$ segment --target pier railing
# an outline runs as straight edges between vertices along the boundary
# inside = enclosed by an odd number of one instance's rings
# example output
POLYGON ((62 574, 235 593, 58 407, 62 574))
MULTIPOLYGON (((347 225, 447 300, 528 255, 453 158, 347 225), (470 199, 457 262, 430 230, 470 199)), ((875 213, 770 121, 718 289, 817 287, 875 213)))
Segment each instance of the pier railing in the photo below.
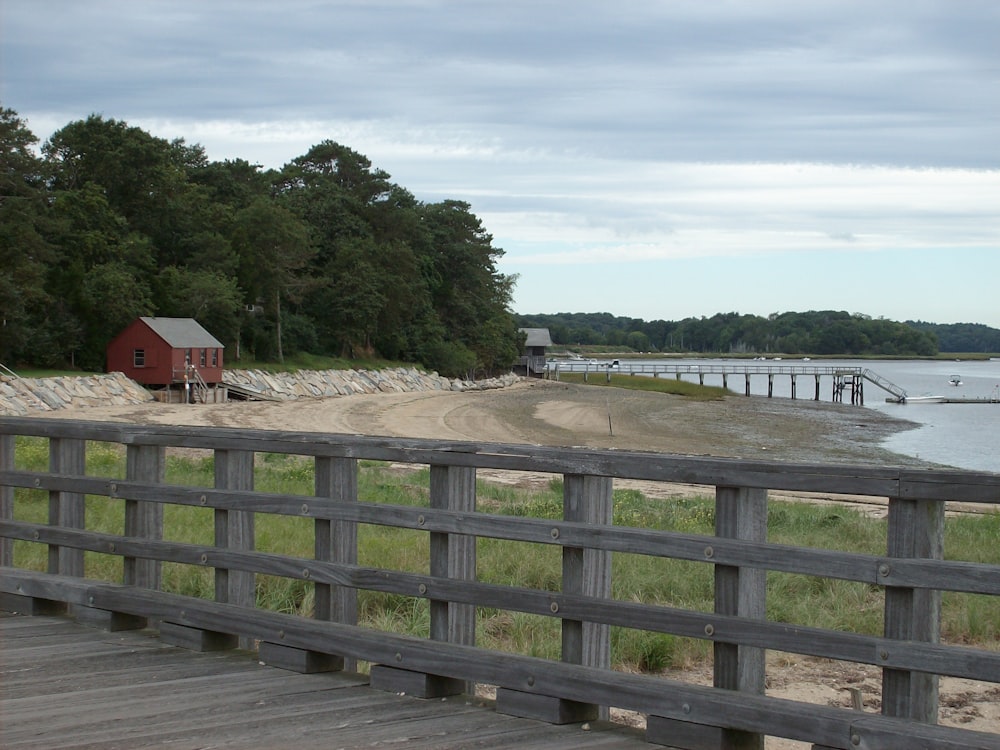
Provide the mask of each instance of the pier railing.
POLYGON ((372 686, 429 697, 467 691, 475 683, 497 686, 497 710, 557 722, 588 721, 609 705, 645 714, 649 741, 680 748, 762 748, 765 734, 811 742, 818 748, 1000 748, 1000 735, 937 726, 939 674, 1000 683, 1000 651, 939 642, 941 591, 1000 596, 1000 566, 943 558, 944 501, 1000 504, 1000 475, 834 465, 809 465, 640 453, 200 427, 165 427, 2 417, 0 429, 0 605, 23 612, 69 608, 78 619, 112 628, 154 626, 166 640, 196 648, 259 647, 262 660, 300 670, 350 668, 359 660, 370 662, 372 686), (768 490, 834 493, 889 498, 885 554, 872 555, 770 543, 767 539, 768 490), (766 608, 769 571, 859 582, 884 593, 884 631, 880 636, 803 626, 769 619, 766 608), (878 666, 883 676, 880 714, 766 696, 767 649, 878 666), (615 479, 706 485, 715 496, 715 534, 705 536, 613 524, 615 479), (612 596, 612 563, 619 554, 672 558, 714 567, 714 610, 702 611, 612 596), (610 636, 613 626, 711 641, 714 667, 713 687, 612 670, 610 636), (556 520, 489 513, 477 507, 478 469, 552 473, 563 479, 563 517, 556 520), (489 538, 560 548, 563 574, 555 591, 479 581, 476 566, 478 542, 489 538), (551 660, 476 647, 477 610, 529 613, 560 621, 561 658, 551 660), (428 568, 415 573, 358 564, 358 527, 366 523, 427 535, 428 568), (378 503, 360 495, 358 478, 362 460, 430 467, 426 503, 415 507, 378 503), (429 602, 429 638, 401 635, 358 624, 358 591, 377 591, 429 602), (305 456, 315 467, 312 495, 255 492, 255 457, 271 454, 305 456), (263 513, 301 518, 315 553, 309 559, 255 549, 255 518, 263 513), (277 576, 305 582, 315 590, 313 618, 264 610, 255 601, 256 576, 277 576), (166 483, 166 450, 175 448, 211 451, 214 477, 211 487, 166 483), (200 544, 164 538, 163 511, 167 505, 204 509, 213 542, 200 544), (180 563, 213 571, 215 589, 205 598, 164 590, 163 564, 180 563), (90 441, 121 445, 126 454, 124 477, 96 476, 85 461, 90 441), (86 516, 87 499, 96 495, 121 504, 117 529, 97 528, 86 516), (121 579, 102 581, 85 578, 85 555, 95 553, 121 558, 121 579), (48 440, 49 468, 30 470, 19 456, 25 436, 48 440), (32 545, 43 545, 44 570, 14 565, 32 545), (23 504, 46 502, 48 520, 24 520, 23 504))
POLYGON ((751 378, 763 376, 767 378, 767 396, 772 397, 775 376, 787 376, 790 380, 790 397, 796 399, 799 378, 814 378, 813 400, 820 401, 821 381, 823 377, 831 378, 831 401, 842 402, 847 391, 851 404, 864 404, 863 385, 866 380, 891 394, 896 401, 906 401, 907 394, 904 389, 867 368, 838 365, 766 364, 718 364, 714 363, 682 364, 663 362, 633 362, 626 360, 601 361, 593 360, 560 360, 546 363, 546 376, 559 381, 561 373, 582 373, 586 382, 591 374, 602 375, 610 382, 612 375, 621 374, 649 376, 653 377, 672 376, 678 379, 697 379, 700 385, 706 385, 706 376, 720 376, 722 388, 729 388, 729 377, 740 376, 744 378, 746 396, 751 396, 751 378))

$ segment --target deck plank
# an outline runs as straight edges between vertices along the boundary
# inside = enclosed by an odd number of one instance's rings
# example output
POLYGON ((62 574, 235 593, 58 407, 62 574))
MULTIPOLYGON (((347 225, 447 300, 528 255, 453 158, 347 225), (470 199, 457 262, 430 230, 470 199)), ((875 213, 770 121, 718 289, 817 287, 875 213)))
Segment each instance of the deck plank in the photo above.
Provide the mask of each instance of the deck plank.
POLYGON ((603 723, 559 727, 497 714, 489 703, 464 697, 424 700, 369 689, 366 676, 342 673, 298 674, 260 664, 249 652, 195 653, 160 643, 152 631, 109 633, 80 625, 65 617, 0 617, 0 746, 12 750, 41 747, 81 750, 103 748, 295 748, 299 750, 391 746, 413 748, 544 748, 550 750, 577 748, 652 749, 635 730, 603 723))

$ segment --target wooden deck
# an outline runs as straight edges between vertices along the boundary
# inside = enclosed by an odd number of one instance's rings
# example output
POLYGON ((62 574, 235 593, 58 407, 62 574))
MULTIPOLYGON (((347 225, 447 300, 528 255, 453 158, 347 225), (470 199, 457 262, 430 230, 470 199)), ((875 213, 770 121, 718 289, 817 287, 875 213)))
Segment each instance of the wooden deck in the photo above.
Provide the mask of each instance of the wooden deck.
POLYGON ((260 664, 249 652, 196 653, 163 644, 153 631, 108 632, 84 626, 66 617, 0 616, 0 747, 10 750, 21 748, 176 748, 294 748, 298 750, 371 747, 438 748, 654 748, 638 732, 605 722, 558 726, 496 714, 489 702, 462 697, 425 700, 370 689, 366 676, 341 673, 299 674, 260 664))

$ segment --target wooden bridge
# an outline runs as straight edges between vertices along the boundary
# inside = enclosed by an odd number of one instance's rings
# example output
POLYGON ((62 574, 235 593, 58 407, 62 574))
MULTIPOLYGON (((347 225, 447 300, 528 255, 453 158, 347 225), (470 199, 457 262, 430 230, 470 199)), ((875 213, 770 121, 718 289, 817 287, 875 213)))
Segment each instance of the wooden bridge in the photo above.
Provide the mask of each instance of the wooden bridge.
POLYGON ((893 401, 904 402, 908 395, 903 388, 867 368, 846 366, 735 363, 731 364, 704 363, 692 364, 633 362, 626 360, 599 361, 577 360, 561 360, 548 363, 547 374, 549 378, 558 380, 561 373, 583 373, 585 381, 592 374, 605 376, 609 382, 613 374, 641 375, 655 377, 672 376, 678 379, 697 379, 700 385, 706 385, 706 376, 719 376, 723 388, 729 388, 729 377, 743 377, 746 397, 751 395, 751 378, 767 377, 767 397, 773 397, 775 377, 788 376, 790 383, 790 398, 797 399, 799 379, 814 378, 813 400, 820 401, 822 378, 829 377, 831 384, 831 401, 843 402, 846 393, 851 404, 864 405, 864 382, 869 382, 891 394, 893 401))
POLYGON ((1000 596, 1000 566, 943 558, 944 501, 1000 505, 1000 474, 795 464, 640 453, 196 427, 162 427, 3 417, 0 426, 0 600, 5 610, 40 614, 65 611, 78 621, 113 632, 83 631, 67 620, 3 618, 0 746, 351 747, 404 740, 414 747, 596 747, 761 748, 767 734, 845 750, 884 748, 1000 749, 1000 735, 937 725, 939 674, 1000 684, 1000 651, 939 642, 941 591, 1000 596), (870 555, 771 543, 767 539, 768 490, 809 491, 889 498, 885 555, 870 555), (882 635, 808 627, 767 618, 766 579, 769 571, 859 582, 884 594, 882 635), (880 713, 810 704, 766 695, 768 649, 877 666, 883 675, 880 713), (715 496, 715 535, 705 536, 612 524, 615 478, 707 485, 715 496), (714 610, 700 611, 612 594, 612 561, 626 555, 678 559, 714 568, 714 610), (709 640, 714 651, 712 687, 612 669, 612 627, 709 640), (563 515, 557 520, 498 514, 477 507, 477 468, 559 474, 563 480, 563 515), (480 540, 503 540, 561 552, 562 580, 550 590, 478 580, 476 561, 480 540), (524 613, 557 620, 562 634, 558 660, 477 647, 477 612, 524 613), (427 569, 417 572, 358 565, 358 528, 369 523, 427 537, 427 569), (361 463, 374 461, 430 466, 425 502, 414 506, 376 503, 359 491, 361 463), (385 632, 358 619, 358 592, 391 593, 429 606, 428 638, 385 632), (310 495, 255 492, 255 455, 305 456, 314 465, 314 490, 310 495), (277 576, 307 583, 316 598, 313 617, 270 611, 256 605, 255 576, 277 576), (256 547, 255 519, 263 513, 294 517, 308 529, 314 554, 305 558, 256 547), (208 450, 214 467, 212 487, 171 484, 164 479, 167 449, 208 450), (213 543, 164 538, 163 509, 180 506, 203 511, 213 543), (211 570, 215 589, 205 598, 169 590, 162 570, 168 564, 211 570), (87 465, 86 454, 91 443, 123 445, 124 471, 87 465), (603 722, 609 706, 639 712, 647 719, 643 737, 603 722), (230 655, 166 656, 161 641, 195 650, 255 649, 256 661, 230 655), (114 581, 85 578, 91 559, 121 558, 120 576, 114 581), (496 701, 485 708, 467 697, 477 684, 496 687, 496 701), (86 517, 94 499, 120 508, 114 519, 86 517), (39 446, 24 437, 47 440, 48 468, 29 463, 39 446), (86 676, 59 681, 74 653, 86 676), (359 660, 372 665, 367 679, 354 674, 359 660), (30 672, 47 670, 39 683, 30 672))

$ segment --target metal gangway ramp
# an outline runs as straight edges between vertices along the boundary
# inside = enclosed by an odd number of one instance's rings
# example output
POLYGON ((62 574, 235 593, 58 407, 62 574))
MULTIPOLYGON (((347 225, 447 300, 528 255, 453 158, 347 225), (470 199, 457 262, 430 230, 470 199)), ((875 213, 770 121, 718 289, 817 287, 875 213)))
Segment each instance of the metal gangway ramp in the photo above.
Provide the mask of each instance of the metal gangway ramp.
POLYGON ((904 402, 907 397, 907 392, 902 388, 876 373, 870 369, 867 368, 862 371, 862 376, 879 387, 893 395, 898 402, 904 402))

